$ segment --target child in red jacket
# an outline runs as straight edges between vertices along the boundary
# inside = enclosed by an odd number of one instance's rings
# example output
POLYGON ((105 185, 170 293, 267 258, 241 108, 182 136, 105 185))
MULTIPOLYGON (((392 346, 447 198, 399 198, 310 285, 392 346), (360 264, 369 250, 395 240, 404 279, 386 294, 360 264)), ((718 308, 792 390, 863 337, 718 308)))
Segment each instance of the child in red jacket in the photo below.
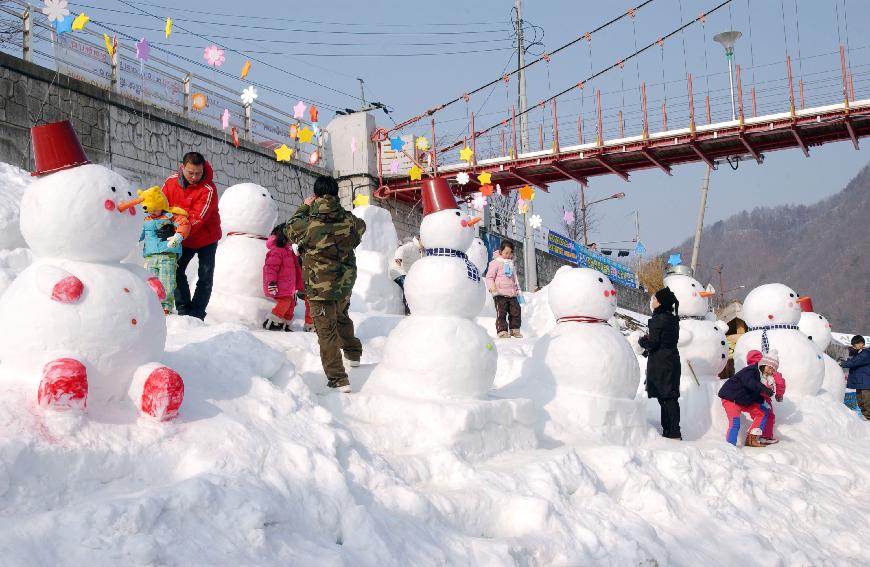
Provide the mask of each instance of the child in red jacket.
MULTIPOLYGON (((760 405, 761 409, 764 413, 761 424, 762 434, 759 442, 765 445, 774 444, 780 442, 773 436, 773 431, 776 417, 773 408, 771 397, 766 395, 763 391, 762 396, 764 402, 760 405)), ((782 402, 785 393, 786 385, 785 380, 781 373, 777 371, 770 377, 762 375, 762 381, 769 389, 774 391, 774 396, 777 402, 782 402)), ((757 350, 752 350, 747 353, 747 364, 751 365, 760 361, 763 356, 761 352, 757 350)))
POLYGON ((301 267, 297 256, 287 238, 284 224, 280 224, 274 228, 266 244, 268 250, 263 269, 263 287, 265 295, 276 300, 276 304, 268 317, 263 324, 264 329, 274 331, 292 331, 291 324, 296 303, 296 295, 304 289, 301 267))

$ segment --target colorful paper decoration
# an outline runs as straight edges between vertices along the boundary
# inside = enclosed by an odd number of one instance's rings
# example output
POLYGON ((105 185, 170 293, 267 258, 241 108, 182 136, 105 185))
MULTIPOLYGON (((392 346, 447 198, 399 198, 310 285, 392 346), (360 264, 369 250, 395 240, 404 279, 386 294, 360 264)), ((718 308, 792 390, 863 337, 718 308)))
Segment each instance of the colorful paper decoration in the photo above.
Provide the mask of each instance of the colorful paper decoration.
POLYGON ((428 151, 430 147, 428 140, 422 136, 417 138, 415 144, 417 149, 421 151, 428 151))
POLYGON ((542 225, 543 221, 542 217, 537 214, 533 214, 529 219, 529 223, 530 227, 536 230, 540 229, 542 225))
POLYGON ((70 14, 67 0, 45 0, 44 5, 41 11, 45 14, 50 22, 55 22, 60 21, 70 14))
POLYGON ((456 180, 459 185, 465 185, 470 181, 470 177, 468 173, 466 172, 461 172, 456 175, 456 180))
POLYGON ((55 31, 58 36, 62 35, 64 33, 70 33, 72 30, 72 26, 74 18, 70 14, 62 19, 54 21, 53 23, 55 31))
POLYGON ((294 114, 294 119, 303 119, 305 109, 307 108, 303 101, 299 100, 297 104, 293 106, 294 114))
POLYGON ((234 146, 238 148, 240 144, 237 132, 237 130, 234 126, 231 131, 231 136, 234 146))
POLYGON ((390 139, 390 144, 391 150, 398 151, 402 151, 405 143, 398 135, 395 137, 390 139))
POLYGON ((496 193, 500 196, 503 194, 502 191, 500 184, 496 184, 496 193))
POLYGON ((251 85, 244 89, 240 96, 243 103, 247 106, 251 105, 258 97, 257 91, 255 87, 251 85))
POLYGON ((207 98, 205 94, 200 92, 191 94, 191 106, 193 110, 202 111, 207 105, 207 98))
POLYGON ((482 185, 480 189, 481 193, 485 196, 491 196, 493 193, 493 186, 491 185, 482 185))
POLYGON ((481 194, 477 194, 474 198, 472 202, 472 207, 478 210, 482 210, 487 204, 487 197, 481 194))
POLYGON ((302 128, 302 129, 298 131, 298 138, 299 142, 304 143, 311 143, 315 133, 306 126, 302 128))
POLYGON ((225 109, 222 114, 221 119, 222 129, 227 129, 225 128, 229 127, 230 121, 230 111, 227 109, 225 109))
POLYGON ((423 171, 420 167, 415 164, 411 167, 409 174, 411 181, 418 181, 422 179, 422 175, 423 171))
POLYGON ((171 36, 172 30, 173 21, 172 21, 171 17, 167 17, 165 27, 165 37, 168 38, 171 36))
POLYGON ((312 125, 312 130, 315 136, 319 137, 321 132, 320 128, 316 122, 315 121, 312 125))
POLYGON ((354 136, 351 141, 351 153, 354 154, 355 154, 357 149, 356 139, 354 136))
POLYGON ((311 120, 311 122, 315 122, 314 123, 318 122, 318 111, 317 107, 313 104, 309 107, 309 112, 311 120))
POLYGON ((491 184, 491 173, 487 172, 483 172, 476 177, 481 185, 487 185, 491 184))
POLYGON ((148 42, 145 38, 141 38, 140 40, 135 43, 136 53, 136 58, 142 62, 148 61, 150 57, 150 46, 148 42))
POLYGON ((288 134, 291 139, 297 139, 298 136, 299 126, 298 124, 291 124, 288 128, 288 134))
POLYGON ((676 253, 678 254, 671 254, 667 262, 669 265, 673 266, 681 264, 682 260, 681 258, 681 254, 676 253))
POLYGON ((111 38, 106 34, 104 32, 104 38, 106 49, 109 55, 112 56, 114 55, 117 49, 117 35, 111 38))
POLYGON ((519 191, 520 196, 523 200, 528 201, 532 200, 534 196, 534 190, 528 185, 524 185, 519 191))
POLYGON ((460 151, 460 160, 471 163, 474 152, 470 147, 466 146, 460 151))
POLYGON ((241 78, 243 79, 247 78, 248 75, 251 67, 251 61, 247 59, 242 68, 241 74, 241 78))
POLYGON ((209 66, 220 67, 225 61, 225 52, 216 45, 212 45, 205 48, 203 56, 209 66))
POLYGON ((520 214, 524 214, 528 212, 528 207, 525 200, 521 198, 519 198, 517 202, 518 211, 520 214))
POLYGON ((314 165, 319 161, 320 157, 319 151, 315 150, 310 154, 308 162, 309 164, 314 165))
POLYGON ((369 195, 359 194, 353 199, 353 205, 357 207, 368 206, 370 202, 369 195))
POLYGON ((397 174, 399 170, 399 164, 398 160, 394 159, 391 161, 390 168, 391 174, 397 174))
POLYGON ((569 225, 573 223, 575 219, 574 213, 571 211, 565 211, 563 218, 564 222, 569 225))
POLYGON ((294 152, 294 150, 290 148, 285 144, 282 144, 280 147, 275 149, 274 151, 276 155, 276 161, 281 162, 289 162, 294 152))
POLYGON ((85 13, 80 13, 75 19, 72 24, 72 31, 83 31, 86 24, 90 19, 85 13))

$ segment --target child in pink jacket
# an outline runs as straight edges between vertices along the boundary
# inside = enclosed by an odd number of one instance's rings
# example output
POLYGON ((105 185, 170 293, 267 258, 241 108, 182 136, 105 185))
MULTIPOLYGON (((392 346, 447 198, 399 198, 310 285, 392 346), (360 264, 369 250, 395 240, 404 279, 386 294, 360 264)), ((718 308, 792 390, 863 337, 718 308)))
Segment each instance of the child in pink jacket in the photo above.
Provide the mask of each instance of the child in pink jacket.
POLYGON ((264 329, 274 331, 292 331, 291 324, 296 303, 297 292, 301 292, 304 288, 299 260, 286 236, 284 224, 280 224, 274 228, 266 243, 267 253, 263 269, 263 289, 266 296, 276 300, 275 306, 263 324, 264 329))
MULTIPOLYGON (((765 401, 760 406, 764 414, 761 424, 762 434, 759 440, 762 444, 768 445, 780 442, 774 437, 773 432, 776 417, 773 410, 772 399, 762 392, 762 397, 765 401)), ((770 377, 766 377, 762 375, 762 380, 766 386, 775 392, 774 396, 777 402, 782 402, 785 393, 786 385, 785 380, 781 373, 777 371, 770 377)), ((747 353, 747 364, 751 365, 756 363, 762 359, 762 353, 757 350, 752 350, 747 353)))
POLYGON ((499 338, 522 338, 521 323, 520 291, 513 261, 513 244, 509 241, 502 241, 499 251, 494 253, 493 259, 490 263, 485 278, 487 289, 493 295, 497 314, 496 321, 496 328, 499 338))

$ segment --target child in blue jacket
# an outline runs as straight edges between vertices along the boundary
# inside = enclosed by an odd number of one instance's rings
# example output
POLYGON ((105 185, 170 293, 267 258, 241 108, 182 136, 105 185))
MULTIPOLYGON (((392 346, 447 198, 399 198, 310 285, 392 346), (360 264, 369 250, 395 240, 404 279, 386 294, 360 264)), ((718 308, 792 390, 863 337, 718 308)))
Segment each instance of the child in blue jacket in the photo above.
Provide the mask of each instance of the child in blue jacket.
POLYGON ((852 388, 856 390, 856 396, 858 405, 865 419, 870 421, 870 350, 865 349, 865 341, 863 336, 857 335, 850 340, 852 347, 850 350, 851 357, 845 361, 841 363, 841 367, 849 369, 849 374, 847 384, 847 388, 852 388))

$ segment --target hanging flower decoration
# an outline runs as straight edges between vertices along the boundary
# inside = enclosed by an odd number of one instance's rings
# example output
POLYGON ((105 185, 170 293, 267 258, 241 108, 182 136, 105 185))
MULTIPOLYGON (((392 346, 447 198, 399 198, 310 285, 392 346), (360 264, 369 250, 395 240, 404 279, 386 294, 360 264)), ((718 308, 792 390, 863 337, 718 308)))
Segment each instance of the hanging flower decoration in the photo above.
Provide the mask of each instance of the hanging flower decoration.
POLYGON ((472 207, 477 210, 482 211, 487 204, 487 198, 482 194, 477 194, 472 201, 472 207))
POLYGON ((207 99, 206 95, 200 92, 198 92, 191 95, 191 106, 193 110, 201 111, 206 108, 207 104, 207 99))
POLYGON ((416 148, 421 151, 428 151, 430 147, 428 140, 422 136, 416 139, 416 148))
POLYGON ((533 214, 529 219, 529 223, 530 227, 536 230, 540 229, 542 225, 543 221, 541 216, 537 214, 533 214))
POLYGON ((209 66, 220 67, 225 61, 225 54, 224 50, 215 45, 205 48, 203 56, 209 66))
POLYGON ((313 165, 317 164, 320 158, 320 155, 318 150, 314 150, 310 155, 308 160, 309 164, 313 165))
POLYGON ((495 189, 496 189, 496 193, 500 196, 503 194, 502 191, 500 184, 496 184, 495 189))
POLYGON ((464 172, 461 172, 456 175, 456 180, 459 185, 465 185, 470 181, 470 177, 468 173, 464 172))
POLYGON ((252 105, 254 101, 258 98, 258 94, 254 86, 249 86, 244 89, 240 96, 243 103, 247 106, 252 105))
POLYGON ((50 22, 56 22, 63 21, 70 13, 67 0, 45 0, 44 5, 42 9, 42 13, 45 14, 50 22))

